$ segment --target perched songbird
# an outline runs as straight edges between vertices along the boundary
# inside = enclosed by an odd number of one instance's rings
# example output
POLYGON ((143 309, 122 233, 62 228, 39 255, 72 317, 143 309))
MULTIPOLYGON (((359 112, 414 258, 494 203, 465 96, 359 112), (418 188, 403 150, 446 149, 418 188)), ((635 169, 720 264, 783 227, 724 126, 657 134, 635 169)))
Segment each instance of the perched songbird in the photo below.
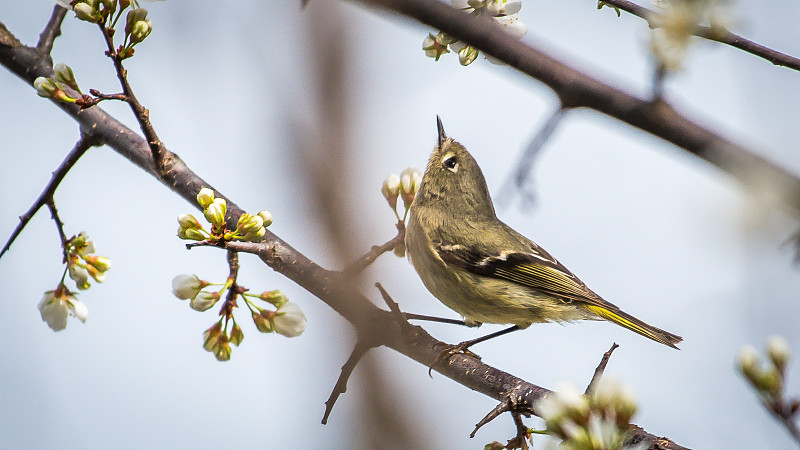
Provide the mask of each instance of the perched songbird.
POLYGON ((441 122, 437 116, 438 143, 431 155, 411 207, 405 240, 408 256, 427 289, 445 305, 462 315, 468 325, 476 326, 482 323, 513 324, 511 328, 459 344, 453 352, 464 351, 471 345, 540 322, 561 322, 585 319, 610 321, 656 341, 675 348, 681 337, 650 325, 624 312, 618 307, 600 297, 546 251, 498 219, 481 170, 471 155, 462 145, 445 135, 441 122))

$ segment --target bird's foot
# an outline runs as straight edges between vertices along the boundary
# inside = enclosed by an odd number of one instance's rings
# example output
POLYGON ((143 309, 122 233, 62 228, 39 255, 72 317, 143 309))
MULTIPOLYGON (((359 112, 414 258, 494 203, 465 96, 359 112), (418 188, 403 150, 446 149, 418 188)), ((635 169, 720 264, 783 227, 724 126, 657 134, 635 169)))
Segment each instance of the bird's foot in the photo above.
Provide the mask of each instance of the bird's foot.
POLYGON ((447 345, 446 347, 429 366, 429 376, 432 376, 432 369, 441 362, 445 361, 449 361, 450 357, 457 354, 463 354, 471 356, 479 360, 482 358, 468 349, 469 347, 475 343, 473 339, 469 341, 465 341, 455 345, 447 345))

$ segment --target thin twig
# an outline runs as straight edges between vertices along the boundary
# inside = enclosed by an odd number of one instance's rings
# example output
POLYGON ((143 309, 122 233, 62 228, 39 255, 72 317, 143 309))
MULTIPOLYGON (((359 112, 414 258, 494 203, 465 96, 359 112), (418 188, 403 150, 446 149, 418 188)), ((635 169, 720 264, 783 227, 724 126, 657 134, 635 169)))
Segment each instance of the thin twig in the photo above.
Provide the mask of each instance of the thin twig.
POLYGON ((101 144, 98 140, 88 135, 82 135, 65 159, 53 173, 51 179, 34 203, 24 215, 20 216, 20 222, 14 230, 4 246, 0 252, 0 258, 6 253, 12 244, 39 209, 53 199, 55 191, 65 176, 89 148, 101 144))
POLYGON ((67 249, 67 244, 68 240, 64 231, 64 224, 59 215, 54 201, 51 196, 51 198, 47 199, 46 203, 51 214, 52 219, 56 225, 60 240, 62 249, 63 257, 63 263, 66 264, 68 263, 69 257, 67 249))
POLYGON ((524 424, 522 420, 522 414, 512 410, 511 414, 517 430, 517 435, 507 443, 506 448, 518 448, 524 450, 528 450, 527 441, 530 435, 529 429, 524 424))
POLYGON ((127 79, 127 72, 122 63, 122 58, 118 51, 114 49, 113 35, 110 34, 104 24, 98 24, 107 46, 107 54, 113 62, 115 70, 127 102, 135 116, 149 146, 152 154, 156 169, 160 174, 164 175, 166 171, 165 163, 164 159, 168 152, 159 138, 149 118, 149 112, 138 100, 134 94, 131 86, 127 79))
POLYGON ((369 252, 368 252, 356 261, 345 268, 342 272, 349 274, 356 274, 362 271, 376 260, 381 255, 386 252, 393 250, 397 246, 404 243, 405 235, 405 226, 402 221, 398 221, 396 225, 398 231, 397 235, 382 245, 373 246, 369 252))
POLYGON ((597 367, 591 380, 585 391, 585 396, 593 393, 602 376, 611 355, 615 349, 619 347, 619 344, 613 343, 610 349, 606 352, 604 354, 598 366, 597 367))
POLYGON ((68 10, 57 4, 54 7, 50 18, 44 29, 40 35, 36 48, 41 52, 48 55, 51 53, 55 40, 61 33, 61 25, 68 10))
POLYGON ((391 297, 388 293, 379 282, 376 282, 375 285, 380 292, 385 302, 392 313, 403 321, 406 321, 406 315, 403 314, 399 308, 399 306, 391 297))
POLYGON ((475 426, 469 437, 473 438, 479 429, 493 420, 497 417, 506 412, 510 411, 512 402, 508 399, 503 399, 505 400, 501 402, 481 419, 475 426))
POLYGON ((533 204, 535 197, 534 189, 531 185, 531 175, 533 164, 541 150, 557 128, 565 114, 566 110, 560 103, 558 108, 551 114, 532 139, 529 144, 520 157, 516 164, 513 165, 513 173, 507 179, 497 198, 500 207, 504 207, 508 205, 516 190, 520 193, 525 204, 533 204))
POLYGON ((335 403, 339 396, 346 392, 347 382, 355 367, 364 355, 374 346, 365 344, 359 340, 349 358, 343 366, 339 377, 328 399, 325 403, 325 411, 321 423, 326 424, 335 403))
MULTIPOLYGON (((782 66, 795 70, 800 70, 800 59, 777 51, 752 41, 722 28, 711 27, 699 24, 693 34, 699 37, 731 46, 767 60, 775 65, 782 66)), ((658 12, 649 9, 627 0, 602 0, 607 4, 646 20, 650 28, 658 28, 658 12)))

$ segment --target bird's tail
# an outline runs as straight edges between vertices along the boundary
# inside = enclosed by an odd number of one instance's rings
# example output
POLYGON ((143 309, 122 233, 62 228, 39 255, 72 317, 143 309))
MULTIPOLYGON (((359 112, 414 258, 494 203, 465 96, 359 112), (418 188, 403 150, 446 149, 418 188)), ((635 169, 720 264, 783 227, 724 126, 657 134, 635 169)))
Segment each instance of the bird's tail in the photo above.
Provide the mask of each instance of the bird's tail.
POLYGON ((585 304, 588 309, 601 318, 610 321, 644 336, 673 348, 679 348, 675 345, 682 341, 682 337, 650 325, 618 309, 611 309, 595 304, 585 304))

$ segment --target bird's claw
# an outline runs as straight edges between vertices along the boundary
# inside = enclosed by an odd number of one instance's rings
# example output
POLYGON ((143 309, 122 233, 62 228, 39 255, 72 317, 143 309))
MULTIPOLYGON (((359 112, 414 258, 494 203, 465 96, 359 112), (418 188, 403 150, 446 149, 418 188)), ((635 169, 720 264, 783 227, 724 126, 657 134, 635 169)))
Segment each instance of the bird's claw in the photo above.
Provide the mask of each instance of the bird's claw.
POLYGON ((448 345, 429 366, 429 376, 432 377, 432 369, 438 364, 443 361, 447 361, 454 355, 459 354, 463 354, 471 356, 479 360, 482 358, 468 349, 474 342, 470 341, 465 341, 455 345, 448 345))

